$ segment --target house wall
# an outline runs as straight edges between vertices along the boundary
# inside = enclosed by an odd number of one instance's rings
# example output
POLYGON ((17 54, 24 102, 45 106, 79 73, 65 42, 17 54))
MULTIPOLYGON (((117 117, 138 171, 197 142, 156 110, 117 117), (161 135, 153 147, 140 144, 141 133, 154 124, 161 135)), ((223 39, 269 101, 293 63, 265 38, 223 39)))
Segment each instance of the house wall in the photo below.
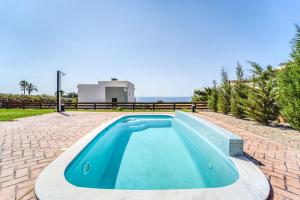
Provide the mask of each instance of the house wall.
POLYGON ((99 87, 98 84, 79 84, 78 87, 78 102, 104 102, 105 100, 105 93, 102 88, 99 87))
POLYGON ((135 101, 134 92, 134 85, 131 83, 127 81, 99 81, 98 84, 79 84, 78 87, 78 102, 111 102, 111 98, 115 97, 111 97, 112 94, 120 96, 115 98, 118 98, 118 102, 121 102, 121 100, 124 102, 133 102, 135 101), (118 90, 118 89, 110 91, 107 93, 111 96, 107 97, 106 99, 106 88, 123 88, 122 90, 118 90), (124 94, 124 88, 127 88, 127 90, 124 94), (117 91, 121 92, 119 93, 121 94, 116 94, 117 91))
POLYGON ((135 89, 133 84, 129 82, 128 87, 127 94, 128 92, 128 102, 135 102, 135 94, 134 96, 135 89))
POLYGON ((117 98, 117 102, 126 102, 128 101, 127 88, 125 87, 106 87, 105 90, 106 102, 111 102, 112 100, 112 98, 117 98), (126 91, 123 90, 126 88, 126 91))

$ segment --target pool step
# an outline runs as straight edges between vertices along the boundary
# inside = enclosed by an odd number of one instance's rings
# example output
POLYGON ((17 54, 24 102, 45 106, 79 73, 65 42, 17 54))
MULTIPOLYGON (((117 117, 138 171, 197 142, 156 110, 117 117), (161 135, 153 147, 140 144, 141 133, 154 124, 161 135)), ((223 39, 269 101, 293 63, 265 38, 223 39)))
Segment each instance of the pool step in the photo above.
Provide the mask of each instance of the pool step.
POLYGON ((133 125, 129 125, 129 127, 128 127, 131 131, 136 132, 137 131, 141 131, 147 128, 147 125, 143 123, 139 124, 133 125))
POLYGON ((142 124, 144 122, 141 120, 134 120, 125 122, 127 125, 131 126, 132 125, 133 126, 142 124))

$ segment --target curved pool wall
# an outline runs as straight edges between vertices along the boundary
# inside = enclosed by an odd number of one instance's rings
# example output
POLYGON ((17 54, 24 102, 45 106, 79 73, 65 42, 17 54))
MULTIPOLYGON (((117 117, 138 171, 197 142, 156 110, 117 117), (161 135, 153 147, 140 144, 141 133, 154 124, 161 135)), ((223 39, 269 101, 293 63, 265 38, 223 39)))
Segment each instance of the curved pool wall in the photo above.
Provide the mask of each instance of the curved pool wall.
POLYGON ((119 119, 100 132, 72 161, 65 170, 65 178, 73 185, 86 188, 140 190, 192 189, 195 188, 214 188, 227 186, 234 183, 239 177, 238 170, 227 155, 241 155, 242 149, 242 140, 238 137, 224 130, 211 126, 205 121, 199 121, 191 115, 181 112, 176 112, 176 117, 164 115, 136 115, 126 116, 119 119))

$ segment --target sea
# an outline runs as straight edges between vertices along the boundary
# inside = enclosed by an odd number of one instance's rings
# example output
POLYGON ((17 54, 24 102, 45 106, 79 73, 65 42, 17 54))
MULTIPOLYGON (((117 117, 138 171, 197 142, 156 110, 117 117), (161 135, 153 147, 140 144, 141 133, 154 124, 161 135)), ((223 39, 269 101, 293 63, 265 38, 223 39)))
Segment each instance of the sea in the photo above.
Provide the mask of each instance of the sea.
POLYGON ((191 102, 191 97, 185 96, 181 97, 136 97, 136 102, 155 102, 159 101, 168 102, 191 102))

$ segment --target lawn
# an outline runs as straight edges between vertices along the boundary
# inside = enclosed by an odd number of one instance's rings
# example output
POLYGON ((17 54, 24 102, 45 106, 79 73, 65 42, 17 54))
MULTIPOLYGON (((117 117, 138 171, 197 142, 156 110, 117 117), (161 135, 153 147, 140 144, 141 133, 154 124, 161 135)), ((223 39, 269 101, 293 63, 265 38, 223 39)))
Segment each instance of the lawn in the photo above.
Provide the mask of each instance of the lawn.
POLYGON ((53 109, 24 109, 26 110, 20 109, 0 109, 0 121, 11 121, 18 118, 22 118, 26 117, 33 116, 50 113, 56 111, 53 109))

